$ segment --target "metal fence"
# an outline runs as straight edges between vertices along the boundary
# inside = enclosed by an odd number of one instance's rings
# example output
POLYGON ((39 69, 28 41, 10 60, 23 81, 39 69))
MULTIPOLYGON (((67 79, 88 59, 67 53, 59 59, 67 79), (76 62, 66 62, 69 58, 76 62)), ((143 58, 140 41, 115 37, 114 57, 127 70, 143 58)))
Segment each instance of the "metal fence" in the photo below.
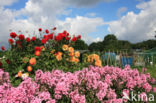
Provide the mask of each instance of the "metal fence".
POLYGON ((111 65, 116 66, 123 67, 128 64, 132 66, 139 66, 146 67, 148 65, 156 65, 156 53, 147 53, 139 52, 139 53, 137 52, 129 53, 121 51, 119 52, 113 52, 107 51, 109 52, 105 52, 101 54, 101 57, 103 65, 111 65))

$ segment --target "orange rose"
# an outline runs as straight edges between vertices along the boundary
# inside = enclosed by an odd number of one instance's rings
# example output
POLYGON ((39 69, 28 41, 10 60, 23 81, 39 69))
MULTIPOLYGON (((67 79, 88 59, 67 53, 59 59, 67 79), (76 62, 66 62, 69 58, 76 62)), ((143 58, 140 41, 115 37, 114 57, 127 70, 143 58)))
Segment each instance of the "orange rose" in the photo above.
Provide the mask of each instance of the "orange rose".
POLYGON ((95 66, 97 66, 101 67, 102 66, 101 61, 102 60, 99 60, 95 61, 95 66))
POLYGON ((22 72, 20 70, 17 75, 19 77, 23 76, 22 75, 22 72))
POLYGON ((99 56, 97 54, 93 54, 95 60, 99 60, 99 56))
POLYGON ((67 51, 68 49, 68 45, 63 45, 62 47, 63 51, 67 51))
POLYGON ((91 63, 92 63, 94 58, 92 57, 94 56, 90 55, 88 57, 88 62, 91 63))
POLYGON ((75 52, 75 57, 79 57, 80 56, 80 52, 78 51, 75 52))
POLYGON ((58 61, 62 60, 62 56, 61 55, 57 55, 56 58, 58 61))
POLYGON ((40 47, 42 51, 45 51, 45 47, 43 46, 40 47))
POLYGON ((75 62, 78 63, 79 61, 79 59, 77 58, 75 58, 75 62))
POLYGON ((62 56, 62 52, 58 52, 58 55, 62 56))
POLYGON ((27 71, 30 72, 32 71, 32 66, 27 66, 27 71))
POLYGON ((40 56, 40 51, 35 51, 35 55, 38 56, 40 56))
POLYGON ((52 54, 56 51, 54 49, 50 52, 52 54))
POLYGON ((71 57, 70 60, 70 62, 74 62, 75 61, 75 57, 71 57))
POLYGON ((74 52, 74 48, 73 47, 69 47, 69 52, 74 52))
POLYGON ((29 62, 31 65, 35 65, 36 63, 36 59, 35 58, 31 58, 29 61, 29 62))
POLYGON ((69 54, 70 56, 74 56, 74 52, 70 52, 69 54))

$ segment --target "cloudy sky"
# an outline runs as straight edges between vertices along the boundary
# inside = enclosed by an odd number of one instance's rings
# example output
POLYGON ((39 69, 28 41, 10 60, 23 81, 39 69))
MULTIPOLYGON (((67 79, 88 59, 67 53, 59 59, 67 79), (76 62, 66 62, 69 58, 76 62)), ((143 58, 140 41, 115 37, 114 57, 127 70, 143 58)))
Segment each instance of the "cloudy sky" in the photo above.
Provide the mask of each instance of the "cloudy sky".
POLYGON ((104 36, 111 33, 116 35, 118 39, 127 40, 133 43, 145 40, 154 38, 155 33, 156 29, 156 0, 0 0, 0 46, 5 45, 8 40, 10 31, 14 31, 18 33, 19 30, 28 37, 28 35, 32 36, 35 32, 37 35, 37 31, 40 27, 44 29, 50 29, 56 26, 58 28, 56 32, 61 32, 66 29, 71 35, 77 35, 81 34, 83 40, 85 40, 88 44, 92 42, 103 40, 104 36))

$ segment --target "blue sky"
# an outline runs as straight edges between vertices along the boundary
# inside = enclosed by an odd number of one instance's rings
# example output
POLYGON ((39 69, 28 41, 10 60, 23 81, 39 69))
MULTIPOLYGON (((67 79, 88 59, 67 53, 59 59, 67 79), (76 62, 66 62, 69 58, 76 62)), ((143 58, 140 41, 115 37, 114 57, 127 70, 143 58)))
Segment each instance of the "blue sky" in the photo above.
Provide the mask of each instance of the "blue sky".
POLYGON ((14 30, 16 24, 16 30, 23 28, 21 29, 30 29, 34 30, 38 27, 43 27, 43 28, 47 27, 51 25, 56 25, 61 30, 65 29, 71 33, 75 34, 79 34, 83 33, 84 40, 89 44, 92 42, 103 40, 104 36, 108 34, 114 34, 120 39, 128 40, 131 42, 138 42, 147 39, 153 38, 152 31, 156 29, 155 27, 150 27, 150 25, 156 25, 152 23, 155 22, 155 12, 153 10, 149 15, 149 10, 154 9, 155 0, 80 0, 76 1, 72 0, 66 0, 66 2, 63 0, 12 0, 8 0, 8 2, 3 4, 2 7, 5 8, 1 11, 4 16, 10 18, 10 21, 8 21, 9 28, 14 30), (136 29, 135 25, 139 26, 136 29), (145 29, 145 25, 148 27, 145 29), (139 24, 141 21, 142 25, 139 24), (149 17, 152 15, 152 18, 149 17), (152 22, 151 19, 154 19, 152 22), (136 37, 134 36, 139 35, 136 37))

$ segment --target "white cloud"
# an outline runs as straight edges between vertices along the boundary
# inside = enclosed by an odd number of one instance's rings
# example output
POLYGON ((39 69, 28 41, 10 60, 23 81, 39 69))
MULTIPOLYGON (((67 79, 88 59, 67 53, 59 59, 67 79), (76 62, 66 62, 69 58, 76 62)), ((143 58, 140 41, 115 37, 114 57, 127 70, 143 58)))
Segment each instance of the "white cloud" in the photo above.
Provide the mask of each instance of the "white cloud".
POLYGON ((121 14, 127 11, 127 8, 126 7, 122 7, 118 9, 117 14, 118 17, 121 17, 121 14))
POLYGON ((0 0, 0 7, 3 6, 10 5, 18 1, 19 0, 0 0))
POLYGON ((154 38, 154 32, 156 29, 156 0, 152 0, 148 2, 144 2, 136 6, 138 9, 142 9, 140 11, 140 13, 136 14, 133 12, 128 12, 127 15, 123 16, 120 20, 110 22, 109 25, 109 29, 108 27, 109 32, 114 34, 120 39, 128 40, 132 42, 136 42, 145 40, 154 38))
POLYGON ((100 37, 97 37, 97 38, 92 41, 96 42, 103 41, 100 37))

